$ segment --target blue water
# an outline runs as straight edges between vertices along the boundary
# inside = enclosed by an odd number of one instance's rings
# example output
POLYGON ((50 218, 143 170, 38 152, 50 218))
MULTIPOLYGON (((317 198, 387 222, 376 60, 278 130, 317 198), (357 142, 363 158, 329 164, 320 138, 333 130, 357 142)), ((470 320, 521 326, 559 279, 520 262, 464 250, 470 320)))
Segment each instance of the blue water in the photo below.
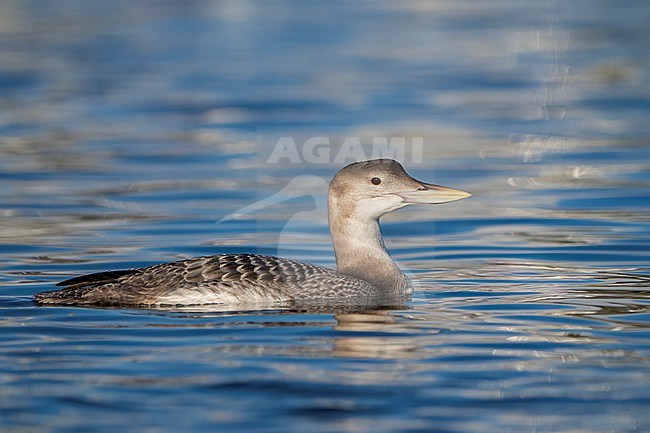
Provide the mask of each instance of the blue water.
POLYGON ((340 2, 4 1, 0 9, 0 432, 244 431, 267 432, 641 432, 650 430, 650 199, 650 102, 648 2, 487 1, 477 2, 340 2), (342 165, 381 148, 372 138, 405 138, 404 165, 415 177, 470 191, 473 198, 446 205, 402 210, 382 219, 387 247, 417 285, 411 302, 385 310, 237 311, 230 307, 172 311, 35 307, 30 297, 67 277, 94 271, 134 267, 217 252, 262 252, 335 266, 324 213, 327 182, 342 165), (297 160, 272 158, 287 136, 296 142, 297 160), (327 137, 320 154, 305 152, 308 137, 327 137), (358 139, 360 146, 345 154, 345 138, 358 139))

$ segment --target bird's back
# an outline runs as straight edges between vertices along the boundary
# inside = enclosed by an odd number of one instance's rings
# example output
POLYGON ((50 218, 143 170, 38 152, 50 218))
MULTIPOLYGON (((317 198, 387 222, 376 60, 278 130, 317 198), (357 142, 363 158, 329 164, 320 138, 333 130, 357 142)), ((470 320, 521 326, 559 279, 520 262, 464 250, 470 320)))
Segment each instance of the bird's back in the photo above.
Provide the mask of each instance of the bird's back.
POLYGON ((381 291, 365 281, 338 273, 331 269, 303 262, 256 254, 221 254, 161 264, 145 268, 104 272, 77 277, 59 283, 61 290, 40 293, 35 296, 37 303, 97 306, 166 306, 220 304, 251 304, 287 302, 332 301, 343 302, 354 299, 373 299, 381 296, 381 291))

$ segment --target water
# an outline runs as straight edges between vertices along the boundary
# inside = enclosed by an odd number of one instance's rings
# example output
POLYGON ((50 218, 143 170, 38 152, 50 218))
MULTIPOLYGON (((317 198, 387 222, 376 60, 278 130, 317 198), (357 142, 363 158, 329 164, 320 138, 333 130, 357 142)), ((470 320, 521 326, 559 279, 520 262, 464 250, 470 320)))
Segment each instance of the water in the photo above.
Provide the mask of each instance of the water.
POLYGON ((640 432, 649 430, 650 324, 648 193, 649 169, 648 7, 645 2, 494 2, 319 3, 315 2, 3 2, 0 6, 0 321, 0 430, 9 432, 226 431, 640 432), (30 296, 67 277, 87 272, 144 265, 217 252, 260 252, 300 258, 332 267, 334 263, 323 214, 326 182, 346 161, 333 161, 347 136, 358 138, 368 153, 372 137, 405 137, 407 170, 419 178, 471 191, 475 197, 448 205, 399 211, 382 220, 388 247, 418 286, 412 300, 400 308, 374 311, 168 311, 34 307, 30 296), (330 136, 330 156, 321 162, 266 163, 280 137, 330 136), (419 136, 423 143, 421 159, 411 152, 419 136))

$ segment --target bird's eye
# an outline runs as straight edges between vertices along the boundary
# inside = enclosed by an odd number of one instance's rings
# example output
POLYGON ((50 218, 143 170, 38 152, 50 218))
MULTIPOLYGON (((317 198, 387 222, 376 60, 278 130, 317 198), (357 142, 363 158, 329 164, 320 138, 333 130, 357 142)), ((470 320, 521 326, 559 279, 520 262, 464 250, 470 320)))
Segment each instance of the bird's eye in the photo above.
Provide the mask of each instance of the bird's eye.
POLYGON ((381 179, 377 177, 373 177, 371 180, 371 183, 374 185, 378 185, 382 183, 381 179))

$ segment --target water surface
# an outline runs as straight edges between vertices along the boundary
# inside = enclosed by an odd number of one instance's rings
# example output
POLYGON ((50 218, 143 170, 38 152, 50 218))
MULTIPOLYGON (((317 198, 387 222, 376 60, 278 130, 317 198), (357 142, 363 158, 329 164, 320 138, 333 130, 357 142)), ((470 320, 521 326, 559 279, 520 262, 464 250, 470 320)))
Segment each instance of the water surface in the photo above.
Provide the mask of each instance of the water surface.
POLYGON ((13 432, 218 431, 419 432, 641 432, 650 429, 650 386, 649 167, 648 6, 643 2, 492 2, 321 3, 295 2, 3 2, 0 12, 0 429, 13 432), (214 309, 171 311, 35 307, 30 296, 65 278, 87 272, 142 266, 186 257, 223 252, 261 252, 334 266, 324 212, 327 181, 347 161, 333 161, 346 137, 357 137, 370 156, 375 136, 423 139, 421 159, 407 152, 402 161, 415 177, 471 191, 474 197, 451 205, 402 210, 382 219, 387 246, 418 287, 411 301, 397 308, 302 311, 214 309), (329 136, 331 156, 320 162, 268 162, 279 137, 329 136))

